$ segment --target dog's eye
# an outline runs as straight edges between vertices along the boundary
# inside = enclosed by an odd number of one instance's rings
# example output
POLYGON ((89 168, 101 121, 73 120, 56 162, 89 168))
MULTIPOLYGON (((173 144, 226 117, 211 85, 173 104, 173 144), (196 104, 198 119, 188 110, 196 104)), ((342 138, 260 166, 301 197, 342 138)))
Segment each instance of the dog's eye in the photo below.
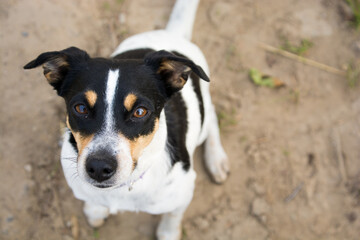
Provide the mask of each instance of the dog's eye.
POLYGON ((86 114, 88 114, 88 111, 85 105, 83 104, 77 104, 75 107, 76 112, 83 115, 86 114))
POLYGON ((133 114, 133 116, 137 118, 141 118, 145 116, 147 113, 147 109, 143 108, 145 107, 140 107, 138 108, 137 108, 133 114))

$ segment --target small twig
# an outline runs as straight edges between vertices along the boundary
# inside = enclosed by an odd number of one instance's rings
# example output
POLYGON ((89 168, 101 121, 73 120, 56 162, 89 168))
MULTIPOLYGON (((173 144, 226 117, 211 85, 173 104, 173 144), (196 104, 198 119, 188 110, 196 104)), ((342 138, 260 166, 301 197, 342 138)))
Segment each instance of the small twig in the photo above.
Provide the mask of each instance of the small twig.
POLYGON ((298 193, 299 193, 302 188, 304 184, 304 182, 301 182, 293 191, 290 195, 286 197, 284 201, 286 202, 284 203, 287 203, 294 199, 298 193))
POLYGON ((333 133, 333 141, 335 146, 336 154, 339 166, 339 170, 343 181, 347 182, 347 175, 345 167, 344 160, 342 153, 342 148, 340 139, 339 134, 336 128, 334 128, 333 133))
POLYGON ((79 238, 79 225, 77 217, 73 215, 71 218, 71 228, 72 236, 74 240, 78 240, 79 238))
POLYGON ((331 73, 341 76, 346 76, 346 72, 330 66, 324 64, 295 54, 289 52, 263 43, 259 43, 259 46, 265 50, 272 53, 278 54, 280 55, 291 59, 317 68, 325 71, 331 73))

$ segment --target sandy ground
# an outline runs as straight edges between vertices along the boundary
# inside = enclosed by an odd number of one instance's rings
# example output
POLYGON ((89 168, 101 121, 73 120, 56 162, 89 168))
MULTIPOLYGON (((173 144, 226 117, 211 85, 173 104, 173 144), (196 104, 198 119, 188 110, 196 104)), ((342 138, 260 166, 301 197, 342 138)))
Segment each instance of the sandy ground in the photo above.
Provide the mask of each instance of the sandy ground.
MULTIPOLYGON (((350 87, 345 77, 338 76, 265 51, 257 46, 261 42, 279 47, 285 38, 296 43, 305 38, 315 43, 305 56, 340 69, 360 57, 360 45, 359 32, 351 28, 339 8, 341 0, 257 0, 229 0, 223 1, 201 0, 192 39, 204 52, 210 65, 213 99, 220 117, 223 143, 231 161, 232 173, 227 182, 221 186, 211 183, 201 161, 201 149, 197 153, 196 169, 198 173, 195 195, 185 217, 183 227, 183 239, 353 239, 360 239, 360 86, 350 87), (248 69, 254 67, 281 80, 287 85, 279 90, 256 86, 249 80, 248 69)), ((0 164, 0 239, 39 239, 43 240, 100 239, 154 239, 156 225, 160 217, 139 213, 125 213, 110 217, 104 226, 96 230, 88 226, 82 211, 82 203, 74 198, 64 179, 59 160, 60 136, 64 118, 63 102, 46 82, 40 69, 25 72, 21 67, 42 52, 62 49, 73 45, 86 50, 93 56, 108 56, 120 41, 131 35, 165 26, 174 1, 159 0, 91 1, 4 0, 0 2, 0 164)))

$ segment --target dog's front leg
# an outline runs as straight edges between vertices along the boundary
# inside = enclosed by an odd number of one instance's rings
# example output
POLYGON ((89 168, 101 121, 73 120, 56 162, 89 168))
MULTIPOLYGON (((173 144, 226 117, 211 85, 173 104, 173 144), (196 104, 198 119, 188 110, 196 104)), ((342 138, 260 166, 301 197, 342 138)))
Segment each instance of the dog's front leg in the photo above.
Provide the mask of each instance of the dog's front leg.
POLYGON ((88 202, 85 202, 84 209, 83 209, 86 216, 89 224, 93 227, 99 227, 103 225, 105 219, 109 216, 109 212, 108 208, 105 207, 100 205, 96 205, 88 202))
POLYGON ((163 214, 157 229, 157 239, 160 240, 180 240, 181 238, 181 234, 182 230, 181 223, 183 216, 184 213, 187 207, 187 204, 185 207, 181 207, 169 213, 163 214))

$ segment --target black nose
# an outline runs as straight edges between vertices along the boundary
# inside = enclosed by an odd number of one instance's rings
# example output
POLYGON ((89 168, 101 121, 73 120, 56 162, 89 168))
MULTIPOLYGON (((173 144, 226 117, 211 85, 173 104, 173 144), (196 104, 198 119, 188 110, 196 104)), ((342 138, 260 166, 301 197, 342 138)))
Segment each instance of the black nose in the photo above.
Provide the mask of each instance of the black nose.
POLYGON ((98 182, 102 182, 112 177, 116 171, 117 166, 117 162, 116 159, 109 158, 105 158, 93 157, 92 158, 88 158, 86 162, 86 170, 90 178, 94 179, 98 182))

